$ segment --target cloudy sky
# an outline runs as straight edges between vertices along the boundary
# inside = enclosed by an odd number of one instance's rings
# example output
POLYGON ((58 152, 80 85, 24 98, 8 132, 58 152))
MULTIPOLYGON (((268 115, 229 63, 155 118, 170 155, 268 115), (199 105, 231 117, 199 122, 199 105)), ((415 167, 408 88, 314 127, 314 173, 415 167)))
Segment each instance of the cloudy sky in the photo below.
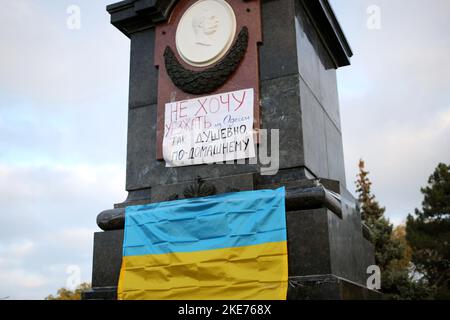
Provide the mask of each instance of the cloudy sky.
MULTIPOLYGON (((3 0, 0 15, 0 207, 0 298, 23 299, 41 299, 64 286, 80 272, 81 281, 90 281, 92 250, 92 235, 97 229, 95 221, 97 213, 126 198, 124 191, 128 84, 129 40, 110 25, 105 6, 113 0, 17 0, 11 1, 3 0), (67 23, 71 4, 81 9, 81 29, 69 29, 67 23)), ((364 158, 371 173, 375 193, 381 204, 387 207, 387 215, 396 224, 402 223, 407 215, 421 204, 420 189, 438 162, 450 162, 450 36, 450 2, 446 0, 331 0, 335 10, 355 53, 352 66, 339 70, 339 83, 348 185, 352 192, 359 158, 364 158)))

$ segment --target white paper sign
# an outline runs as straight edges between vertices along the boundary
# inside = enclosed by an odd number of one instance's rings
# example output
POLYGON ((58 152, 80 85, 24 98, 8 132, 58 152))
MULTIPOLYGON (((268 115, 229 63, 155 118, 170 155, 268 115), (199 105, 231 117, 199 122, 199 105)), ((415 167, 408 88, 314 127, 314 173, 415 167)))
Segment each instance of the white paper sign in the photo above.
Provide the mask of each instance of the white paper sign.
POLYGON ((243 90, 170 103, 165 105, 165 124, 163 144, 163 155, 167 167, 173 167, 195 165, 251 158, 255 158, 255 147, 253 135, 254 111, 254 89, 249 89, 243 90))

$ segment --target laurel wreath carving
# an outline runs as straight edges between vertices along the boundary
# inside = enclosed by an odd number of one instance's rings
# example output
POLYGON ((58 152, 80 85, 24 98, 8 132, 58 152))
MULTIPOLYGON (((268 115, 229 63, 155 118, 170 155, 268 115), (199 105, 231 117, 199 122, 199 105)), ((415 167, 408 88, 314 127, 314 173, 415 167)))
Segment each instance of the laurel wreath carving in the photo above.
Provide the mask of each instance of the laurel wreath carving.
POLYGON ((248 28, 243 26, 234 44, 230 49, 228 54, 219 62, 212 67, 206 69, 201 71, 196 71, 190 70, 181 65, 171 48, 167 46, 164 53, 165 63, 166 69, 169 76, 176 87, 187 93, 198 95, 205 94, 213 92, 224 84, 231 75, 237 68, 244 57, 247 50, 249 38, 248 28))

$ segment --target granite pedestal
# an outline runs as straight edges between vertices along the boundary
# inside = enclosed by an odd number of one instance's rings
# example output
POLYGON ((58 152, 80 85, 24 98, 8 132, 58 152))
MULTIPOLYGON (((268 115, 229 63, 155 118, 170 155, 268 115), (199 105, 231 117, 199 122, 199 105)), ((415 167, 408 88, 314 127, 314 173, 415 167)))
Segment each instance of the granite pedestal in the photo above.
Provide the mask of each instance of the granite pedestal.
POLYGON ((204 196, 212 187, 215 194, 286 186, 287 190, 287 218, 289 261, 289 299, 367 299, 377 297, 376 293, 366 288, 367 267, 374 264, 374 248, 370 241, 370 232, 363 226, 356 201, 346 188, 343 148, 336 76, 336 69, 349 65, 352 52, 327 0, 261 0, 263 42, 259 45, 261 108, 261 128, 280 130, 280 167, 277 174, 269 176, 261 175, 260 165, 241 164, 227 165, 222 164, 175 168, 166 168, 164 162, 156 159, 156 148, 158 69, 154 67, 155 26, 167 20, 178 1, 159 1, 127 0, 108 6, 112 24, 131 39, 131 51, 126 181, 127 199, 99 215, 98 224, 105 231, 94 234, 93 290, 84 294, 85 299, 114 299, 120 270, 124 210, 126 206, 185 198, 187 189, 192 193, 188 196, 204 196))

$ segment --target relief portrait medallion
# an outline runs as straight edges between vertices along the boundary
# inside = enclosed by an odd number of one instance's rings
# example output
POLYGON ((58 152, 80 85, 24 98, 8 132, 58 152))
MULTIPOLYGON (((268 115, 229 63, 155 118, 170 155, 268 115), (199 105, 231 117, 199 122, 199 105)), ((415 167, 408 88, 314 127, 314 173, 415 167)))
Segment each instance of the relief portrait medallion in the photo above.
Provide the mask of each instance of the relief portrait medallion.
POLYGON ((188 64, 195 67, 205 67, 213 64, 223 58, 232 45, 236 34, 236 17, 232 7, 224 0, 199 0, 186 10, 178 25, 176 33, 176 44, 177 50, 181 58, 188 64))

